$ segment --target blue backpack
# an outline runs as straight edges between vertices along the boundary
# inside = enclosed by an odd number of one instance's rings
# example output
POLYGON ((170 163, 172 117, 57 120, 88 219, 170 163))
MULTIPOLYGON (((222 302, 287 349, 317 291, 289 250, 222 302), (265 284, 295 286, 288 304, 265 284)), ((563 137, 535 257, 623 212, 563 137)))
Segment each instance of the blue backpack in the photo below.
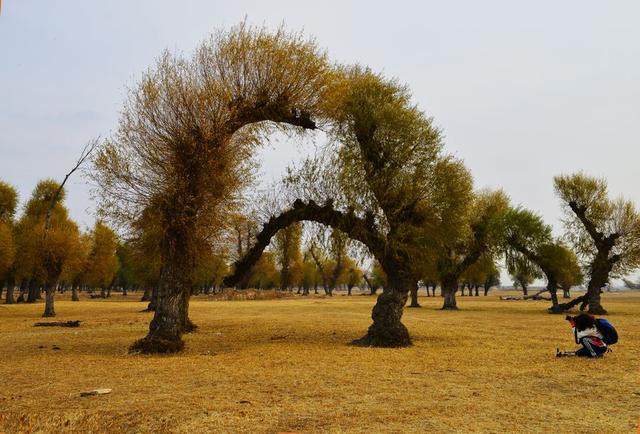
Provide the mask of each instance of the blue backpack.
POLYGON ((614 344, 618 342, 618 334, 614 326, 607 320, 602 318, 600 319, 596 319, 596 326, 597 328, 603 336, 603 340, 605 344, 610 345, 614 344))

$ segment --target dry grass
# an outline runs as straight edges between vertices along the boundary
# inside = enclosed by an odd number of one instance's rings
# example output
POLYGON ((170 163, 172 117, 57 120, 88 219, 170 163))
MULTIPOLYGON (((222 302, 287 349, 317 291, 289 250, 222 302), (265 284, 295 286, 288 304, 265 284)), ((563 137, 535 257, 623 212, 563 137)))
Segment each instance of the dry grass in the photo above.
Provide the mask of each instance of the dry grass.
POLYGON ((621 342, 602 360, 555 359, 555 347, 573 348, 570 332, 562 317, 543 313, 547 302, 499 301, 496 296, 460 299, 461 312, 438 312, 441 299, 422 298, 423 309, 406 309, 405 322, 413 334, 415 347, 404 349, 373 349, 349 347, 345 344, 365 332, 374 298, 364 296, 256 301, 210 301, 194 299, 191 318, 200 326, 197 333, 186 337, 186 352, 176 356, 130 356, 126 348, 145 333, 151 313, 139 313, 144 304, 117 297, 108 301, 57 302, 58 320, 83 319, 80 329, 34 328, 43 305, 0 305, 0 358, 2 365, 0 400, 0 431, 17 432, 91 431, 96 432, 439 432, 636 432, 639 414, 640 294, 606 294, 604 302, 621 334, 621 342), (80 398, 79 391, 102 387, 114 389, 110 395, 80 398))

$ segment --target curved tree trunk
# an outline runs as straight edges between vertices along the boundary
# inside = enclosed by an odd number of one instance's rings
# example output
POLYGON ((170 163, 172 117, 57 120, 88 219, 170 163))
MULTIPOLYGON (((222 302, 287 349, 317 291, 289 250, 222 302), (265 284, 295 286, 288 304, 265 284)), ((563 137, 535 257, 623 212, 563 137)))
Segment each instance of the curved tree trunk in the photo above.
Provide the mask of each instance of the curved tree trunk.
POLYGON ((597 258, 592 269, 592 273, 587 292, 587 298, 588 312, 592 314, 601 315, 607 314, 607 311, 601 306, 601 288, 606 285, 612 265, 607 262, 609 261, 601 261, 604 263, 598 263, 597 258))
POLYGON ((378 297, 372 312, 372 317, 373 323, 369 328, 365 336, 352 342, 353 345, 360 346, 387 347, 404 347, 412 345, 408 330, 401 321, 403 311, 403 307, 408 297, 408 288, 403 289, 391 289, 391 285, 388 285, 378 297))

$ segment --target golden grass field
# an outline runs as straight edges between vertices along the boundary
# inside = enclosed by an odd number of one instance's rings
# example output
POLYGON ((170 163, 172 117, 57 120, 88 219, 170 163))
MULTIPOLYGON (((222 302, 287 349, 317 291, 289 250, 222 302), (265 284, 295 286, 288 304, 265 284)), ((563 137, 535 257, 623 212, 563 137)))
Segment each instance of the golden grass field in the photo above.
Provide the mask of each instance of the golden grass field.
POLYGON ((487 297, 459 297, 460 312, 439 311, 441 298, 421 297, 422 309, 406 309, 404 319, 414 338, 414 347, 403 349, 353 348, 346 343, 362 335, 370 323, 370 312, 375 298, 368 296, 312 297, 262 301, 211 301, 197 296, 191 303, 191 317, 200 327, 196 333, 186 336, 186 352, 176 356, 144 356, 127 354, 128 345, 145 334, 151 314, 138 312, 146 305, 136 301, 139 295, 115 295, 109 300, 71 302, 60 296, 56 304, 57 320, 83 320, 79 328, 34 328, 44 305, 0 305, 0 432, 282 432, 478 432, 635 433, 640 415, 640 293, 605 293, 603 302, 622 339, 603 360, 555 359, 555 348, 573 349, 572 335, 563 317, 546 314, 547 301, 500 301, 496 292, 487 297), (112 388, 111 395, 81 398, 78 392, 96 388, 112 388))

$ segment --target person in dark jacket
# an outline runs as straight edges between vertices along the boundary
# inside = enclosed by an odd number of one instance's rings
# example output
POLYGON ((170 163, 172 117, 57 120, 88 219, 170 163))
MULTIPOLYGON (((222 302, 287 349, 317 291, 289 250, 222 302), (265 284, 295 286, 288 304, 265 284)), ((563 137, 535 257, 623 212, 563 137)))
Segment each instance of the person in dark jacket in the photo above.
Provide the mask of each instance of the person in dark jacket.
POLYGON ((570 322, 573 332, 576 344, 581 344, 582 348, 572 352, 561 352, 557 350, 557 357, 568 356, 589 357, 593 358, 602 356, 606 353, 608 348, 603 339, 603 335, 597 327, 595 318, 589 314, 581 314, 575 317, 567 316, 566 320, 570 322))

